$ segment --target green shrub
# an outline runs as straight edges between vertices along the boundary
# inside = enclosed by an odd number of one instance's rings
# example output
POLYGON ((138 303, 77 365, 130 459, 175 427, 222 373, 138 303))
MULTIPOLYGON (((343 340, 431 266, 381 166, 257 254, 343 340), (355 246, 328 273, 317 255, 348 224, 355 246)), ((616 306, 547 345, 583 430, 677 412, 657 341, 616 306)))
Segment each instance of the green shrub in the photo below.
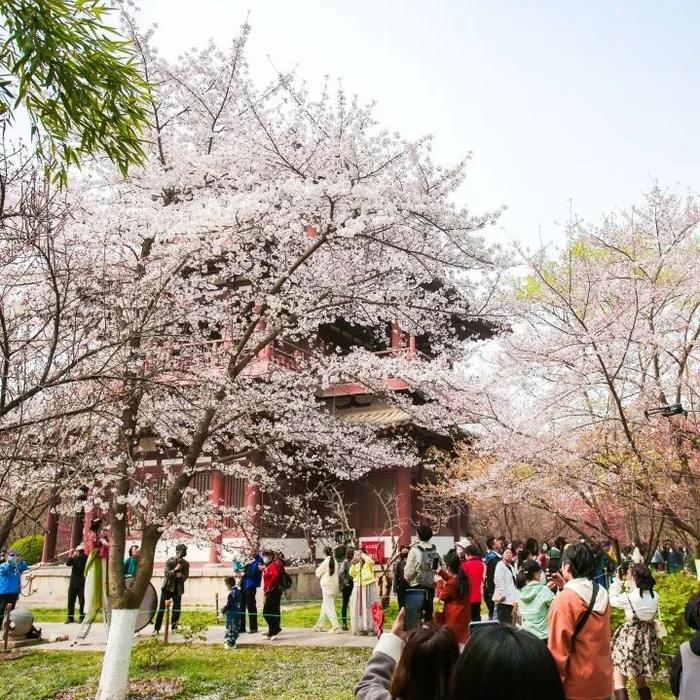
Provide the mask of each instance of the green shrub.
MULTIPOLYGON (((694 577, 678 574, 669 575, 653 572, 657 582, 655 590, 659 595, 661 619, 664 623, 668 633, 667 637, 662 641, 662 653, 672 655, 676 654, 681 643, 692 637, 692 630, 687 627, 684 618, 684 609, 689 598, 698 591, 698 582, 694 577)), ((624 621, 624 612, 619 609, 612 609, 612 627, 614 631, 624 621)))
POLYGON ((689 598, 698 591, 698 581, 693 577, 676 574, 672 575, 656 574, 657 584, 655 590, 659 592, 661 617, 669 634, 662 642, 662 652, 668 654, 676 654, 681 643, 692 637, 692 631, 686 624, 684 618, 684 610, 689 598))
POLYGON ((29 535, 15 541, 9 548, 15 550, 26 560, 29 565, 35 564, 41 561, 44 539, 44 535, 29 535))

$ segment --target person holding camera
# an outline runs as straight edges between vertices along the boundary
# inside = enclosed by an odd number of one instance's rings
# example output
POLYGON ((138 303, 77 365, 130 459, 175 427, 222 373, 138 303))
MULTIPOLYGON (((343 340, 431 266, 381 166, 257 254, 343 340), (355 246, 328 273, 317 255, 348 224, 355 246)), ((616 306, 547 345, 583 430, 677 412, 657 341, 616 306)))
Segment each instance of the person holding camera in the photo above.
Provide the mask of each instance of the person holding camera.
POLYGON ((646 679, 655 675, 660 667, 660 641, 657 635, 655 621, 658 615, 659 597, 654 591, 655 580, 646 564, 635 564, 627 567, 619 567, 609 592, 612 607, 622 609, 625 614, 625 621, 616 631, 612 639, 612 657, 614 673, 614 692, 616 700, 628 700, 627 679, 633 677, 640 700, 650 700, 652 696, 646 679), (623 591, 623 579, 626 579, 626 591, 623 591))
POLYGON ((153 635, 159 635, 165 610, 165 604, 167 600, 172 600, 171 630, 176 632, 181 613, 181 600, 184 593, 184 585, 189 576, 190 564, 186 559, 187 549, 185 545, 181 543, 176 546, 176 556, 169 558, 166 562, 158 612, 155 621, 153 635))
POLYGON ((6 561, 0 565, 0 625, 4 617, 6 608, 8 604, 14 608, 19 598, 21 587, 21 574, 28 569, 28 563, 16 551, 11 549, 7 553, 6 561))
POLYGON ((564 550, 561 573, 552 574, 552 583, 561 589, 550 606, 548 647, 557 664, 567 700, 609 700, 613 679, 613 670, 610 650, 611 638, 611 610, 607 590, 592 580, 594 561, 593 553, 585 543, 573 543, 564 550))
POLYGON ((82 623, 85 617, 85 571, 88 558, 83 545, 79 544, 69 555, 66 561, 66 565, 72 568, 69 581, 66 625, 75 622, 75 603, 77 598, 79 605, 79 621, 82 623))

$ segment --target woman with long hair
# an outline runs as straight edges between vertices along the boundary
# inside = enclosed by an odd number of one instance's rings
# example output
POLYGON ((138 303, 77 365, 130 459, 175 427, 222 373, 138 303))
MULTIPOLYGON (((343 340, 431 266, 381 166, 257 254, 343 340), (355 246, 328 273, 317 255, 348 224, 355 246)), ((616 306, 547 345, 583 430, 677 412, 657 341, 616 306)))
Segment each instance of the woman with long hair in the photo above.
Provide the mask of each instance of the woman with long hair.
POLYGON ((444 557, 446 568, 438 572, 435 579, 437 597, 444 603, 443 614, 443 624, 451 629, 460 644, 466 643, 469 635, 469 625, 471 617, 470 588, 469 579, 462 568, 460 558, 453 549, 444 557))
POLYGON ((323 561, 317 568, 315 574, 319 580, 322 593, 322 602, 320 615, 316 624, 313 629, 317 631, 322 631, 326 618, 331 622, 331 632, 336 633, 341 631, 338 622, 335 606, 335 599, 339 592, 338 566, 333 551, 330 547, 324 547, 324 553, 325 557, 323 561))
POLYGON ((109 542, 106 534, 103 530, 103 519, 96 518, 91 521, 89 530, 85 538, 85 547, 88 557, 85 568, 86 583, 85 587, 86 599, 86 622, 90 625, 97 615, 104 610, 104 603, 106 599, 107 583, 107 561, 109 550, 109 542))
POLYGON ((452 672, 459 656, 459 646, 452 630, 448 626, 438 627, 431 623, 420 626, 409 633, 404 644, 402 638, 405 634, 403 629, 404 615, 403 609, 396 619, 391 631, 383 633, 376 646, 355 691, 355 700, 447 700, 452 672))
POLYGON ((354 635, 374 635, 374 627, 372 615, 372 605, 378 598, 374 570, 374 561, 363 551, 355 549, 349 571, 353 581, 353 586, 350 599, 351 619, 351 630, 354 635))
POLYGON ((651 700, 651 691, 647 684, 647 678, 656 674, 660 666, 660 642, 656 634, 655 621, 658 613, 659 597, 654 592, 655 581, 649 568, 644 564, 633 564, 626 570, 626 591, 623 591, 623 570, 618 568, 618 575, 610 586, 610 602, 612 606, 624 610, 626 620, 616 631, 612 640, 612 656, 614 676, 614 692, 616 700, 627 700, 629 696, 626 687, 628 678, 633 678, 641 700, 651 700))

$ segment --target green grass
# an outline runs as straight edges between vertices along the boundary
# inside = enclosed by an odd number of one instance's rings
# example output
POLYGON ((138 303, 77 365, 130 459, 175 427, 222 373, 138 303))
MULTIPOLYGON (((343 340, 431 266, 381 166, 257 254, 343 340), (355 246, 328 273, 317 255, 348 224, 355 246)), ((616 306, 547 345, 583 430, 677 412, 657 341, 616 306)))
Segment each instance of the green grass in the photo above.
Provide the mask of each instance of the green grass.
MULTIPOLYGON (((361 674, 371 650, 347 648, 322 649, 299 647, 244 647, 231 651, 218 647, 207 646, 176 652, 162 670, 154 671, 132 664, 131 681, 150 679, 154 677, 183 681, 184 687, 172 700, 193 700, 205 697, 218 700, 261 700, 272 697, 288 700, 352 700, 354 686, 361 674)), ((9 700, 41 700, 55 697, 57 691, 87 684, 96 684, 103 654, 83 652, 36 652, 15 660, 8 659, 3 662, 3 674, 6 679, 3 697, 9 700)))
MULTIPOLYGON (((292 628, 311 628, 317 621, 320 609, 320 602, 316 604, 310 604, 282 606, 282 626, 292 628)), ((181 624, 188 624, 194 622, 204 622, 210 625, 218 624, 213 610, 200 609, 186 610, 182 613, 181 624)), ((47 622, 64 622, 66 614, 64 609, 48 608, 32 608, 36 623, 47 622)), ((397 603, 394 600, 386 611, 387 626, 394 620, 398 612, 397 603)), ((337 612, 340 619, 340 605, 337 605, 337 612)), ((263 625, 262 615, 259 613, 260 624, 263 625)), ((223 621, 219 619, 219 624, 223 625, 223 621)))
MULTIPOLYGON (((369 649, 336 648, 332 649, 275 646, 251 647, 227 651, 216 646, 177 650, 162 670, 154 671, 141 667, 137 660, 132 664, 131 681, 151 679, 174 679, 183 682, 182 690, 173 696, 173 700, 194 700, 206 697, 212 700, 261 700, 272 697, 288 700, 352 700, 354 687, 370 653, 369 649)), ((89 684, 84 697, 90 697, 99 676, 102 654, 83 652, 48 652, 38 651, 18 659, 8 659, 3 662, 4 690, 6 700, 47 700, 55 697, 58 691, 89 684)), ((653 691, 654 700, 673 700, 666 683, 654 683, 653 691)), ((637 696, 632 690, 631 697, 637 696)))

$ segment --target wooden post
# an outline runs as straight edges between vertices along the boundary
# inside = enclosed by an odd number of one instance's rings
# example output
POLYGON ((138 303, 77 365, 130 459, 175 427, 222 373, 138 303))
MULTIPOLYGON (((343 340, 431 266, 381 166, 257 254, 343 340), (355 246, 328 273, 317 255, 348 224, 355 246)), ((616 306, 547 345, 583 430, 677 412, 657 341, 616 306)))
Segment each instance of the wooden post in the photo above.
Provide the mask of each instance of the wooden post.
POLYGON ((164 635, 164 643, 167 644, 168 642, 170 628, 171 610, 172 600, 167 600, 165 604, 164 635))
POLYGON ((606 590, 609 586, 610 581, 609 578, 609 571, 607 567, 604 567, 604 572, 605 584, 606 590))
POLYGON ((216 617, 215 618, 217 624, 219 621, 219 594, 217 591, 215 594, 215 608, 216 614, 215 612, 216 617))
POLYGON ((11 612, 14 606, 10 602, 6 605, 4 617, 2 622, 3 638, 3 652, 7 652, 8 645, 8 641, 10 625, 10 618, 11 612))

